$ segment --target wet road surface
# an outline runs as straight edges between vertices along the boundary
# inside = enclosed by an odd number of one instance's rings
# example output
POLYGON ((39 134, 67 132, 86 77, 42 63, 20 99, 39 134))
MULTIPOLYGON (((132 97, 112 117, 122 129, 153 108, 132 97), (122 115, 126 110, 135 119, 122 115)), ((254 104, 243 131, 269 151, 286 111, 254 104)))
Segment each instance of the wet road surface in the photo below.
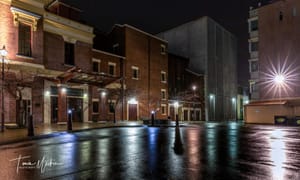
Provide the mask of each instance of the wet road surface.
POLYGON ((207 123, 200 126, 173 128, 142 127, 128 128, 108 128, 72 133, 65 133, 55 137, 2 146, 0 148, 0 179, 118 179, 238 179, 300 179, 300 128, 251 125, 245 125, 237 123, 207 123))

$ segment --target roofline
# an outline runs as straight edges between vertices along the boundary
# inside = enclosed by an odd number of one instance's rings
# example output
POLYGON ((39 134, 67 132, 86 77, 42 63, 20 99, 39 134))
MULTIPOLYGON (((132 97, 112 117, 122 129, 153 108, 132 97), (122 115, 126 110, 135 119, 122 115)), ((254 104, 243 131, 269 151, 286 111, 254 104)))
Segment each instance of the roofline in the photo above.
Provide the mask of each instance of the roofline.
POLYGON ((48 8, 49 8, 55 4, 58 3, 59 4, 63 4, 63 5, 78 11, 80 12, 84 12, 82 10, 73 6, 67 4, 63 2, 61 2, 58 0, 54 0, 54 1, 50 3, 47 7, 48 8))
POLYGON ((115 24, 112 29, 114 29, 115 26, 124 27, 126 27, 134 30, 144 34, 160 41, 165 42, 163 43, 167 43, 169 42, 165 40, 158 37, 154 35, 141 30, 131 25, 127 24, 122 24, 124 25, 119 24, 115 24))
POLYGON ((201 74, 195 72, 191 70, 186 68, 185 70, 188 72, 197 76, 203 76, 205 75, 201 74))
POLYGON ((115 54, 100 50, 96 49, 93 48, 92 50, 96 52, 102 53, 108 55, 116 57, 123 59, 126 59, 126 57, 117 55, 115 54))

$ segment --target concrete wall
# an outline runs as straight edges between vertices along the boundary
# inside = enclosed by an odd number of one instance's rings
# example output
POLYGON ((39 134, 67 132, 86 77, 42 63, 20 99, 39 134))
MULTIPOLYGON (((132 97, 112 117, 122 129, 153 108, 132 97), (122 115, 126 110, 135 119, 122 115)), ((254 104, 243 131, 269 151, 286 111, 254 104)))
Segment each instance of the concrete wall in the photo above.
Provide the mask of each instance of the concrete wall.
POLYGON ((236 114, 232 102, 232 98, 236 98, 237 92, 237 75, 236 71, 237 51, 237 41, 235 37, 214 21, 208 17, 204 17, 182 25, 167 31, 158 34, 158 36, 168 41, 169 45, 169 52, 185 57, 190 58, 189 68, 198 73, 203 74, 207 77, 205 91, 206 105, 206 109, 208 109, 208 120, 215 120, 236 119, 236 114), (210 94, 214 96, 214 99, 209 99, 210 94))
POLYGON ((262 105, 260 106, 245 106, 245 122, 248 123, 267 124, 274 124, 274 116, 292 116, 294 115, 293 110, 293 108, 287 106, 281 105, 262 105))

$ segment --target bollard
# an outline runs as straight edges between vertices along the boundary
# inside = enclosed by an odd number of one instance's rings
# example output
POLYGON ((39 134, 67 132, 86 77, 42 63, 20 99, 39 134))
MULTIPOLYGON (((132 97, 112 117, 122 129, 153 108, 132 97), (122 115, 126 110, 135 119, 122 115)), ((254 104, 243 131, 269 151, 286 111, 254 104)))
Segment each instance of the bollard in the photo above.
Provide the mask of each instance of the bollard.
POLYGON ((151 126, 154 126, 154 113, 151 113, 151 126))
POLYGON ((34 136, 34 132, 33 119, 32 115, 29 116, 28 127, 28 136, 34 136))
POLYGON ((179 127, 178 114, 176 114, 176 127, 179 127))
POLYGON ((70 113, 69 111, 68 115, 68 119, 67 123, 68 131, 71 131, 72 129, 72 112, 70 113))

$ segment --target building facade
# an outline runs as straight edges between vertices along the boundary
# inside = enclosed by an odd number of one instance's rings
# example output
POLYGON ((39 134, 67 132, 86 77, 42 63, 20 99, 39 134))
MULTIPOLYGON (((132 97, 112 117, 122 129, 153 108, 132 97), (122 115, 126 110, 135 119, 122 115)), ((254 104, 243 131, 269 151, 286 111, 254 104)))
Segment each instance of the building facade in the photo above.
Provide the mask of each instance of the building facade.
POLYGON ((276 1, 270 4, 269 4, 255 8, 250 7, 248 23, 249 21, 249 51, 250 52, 249 67, 251 76, 250 83, 251 100, 260 100, 284 98, 291 98, 300 97, 300 90, 298 86, 299 73, 297 73, 299 66, 298 60, 300 47, 299 42, 299 33, 297 29, 300 27, 299 16, 300 2, 293 0, 287 1, 276 1), (280 88, 276 86, 276 78, 284 78, 288 86, 286 87, 280 88))
POLYGON ((205 104, 206 120, 221 120, 236 119, 236 108, 237 86, 237 75, 236 71, 237 51, 237 41, 234 35, 229 32, 209 17, 204 17, 179 26, 161 33, 158 36, 168 41, 169 52, 185 57, 189 58, 190 62, 188 68, 192 71, 204 75, 205 83, 205 104))
POLYGON ((168 63, 167 42, 157 37, 147 33, 129 25, 126 24, 122 25, 115 25, 109 33, 105 35, 99 35, 95 43, 95 47, 101 47, 102 49, 125 57, 124 66, 123 68, 124 74, 123 82, 124 86, 123 102, 125 106, 124 116, 129 120, 149 119, 151 117, 151 113, 155 113, 155 117, 158 119, 167 119, 168 115, 168 63))
POLYGON ((169 90, 168 88, 169 100, 169 114, 171 119, 175 119, 177 113, 179 120, 186 121, 201 121, 205 120, 205 110, 204 87, 204 76, 189 70, 188 66, 189 62, 189 59, 176 55, 169 53, 168 64, 169 75, 168 78, 168 82, 169 90))
POLYGON ((113 87, 122 84, 122 78, 124 57, 98 50, 93 48, 93 41, 94 37, 93 28, 79 22, 77 18, 79 10, 73 7, 67 5, 59 1, 44 1, 30 0, 20 1, 14 0, 10 1, 4 0, 0 0, 0 6, 2 9, 0 25, 1 25, 0 38, 0 42, 8 52, 7 57, 2 57, 1 66, 1 91, 5 96, 0 101, 4 101, 4 106, 0 106, 4 113, 5 123, 15 123, 21 126, 26 125, 28 116, 32 114, 35 123, 66 123, 68 114, 71 115, 73 121, 82 122, 101 119, 109 119, 113 113, 109 109, 113 101, 102 99, 101 90, 109 87, 113 87))
POLYGON ((284 116, 293 117, 300 116, 298 99, 300 98, 299 80, 300 76, 299 70, 300 66, 299 59, 300 46, 299 42, 300 38, 298 29, 300 28, 300 2, 296 0, 289 0, 287 1, 273 1, 266 4, 260 4, 256 7, 250 7, 248 23, 249 27, 249 50, 250 56, 249 63, 249 67, 251 78, 249 81, 250 87, 251 102, 247 107, 247 118, 246 122, 257 123, 275 123, 274 116, 284 116))

